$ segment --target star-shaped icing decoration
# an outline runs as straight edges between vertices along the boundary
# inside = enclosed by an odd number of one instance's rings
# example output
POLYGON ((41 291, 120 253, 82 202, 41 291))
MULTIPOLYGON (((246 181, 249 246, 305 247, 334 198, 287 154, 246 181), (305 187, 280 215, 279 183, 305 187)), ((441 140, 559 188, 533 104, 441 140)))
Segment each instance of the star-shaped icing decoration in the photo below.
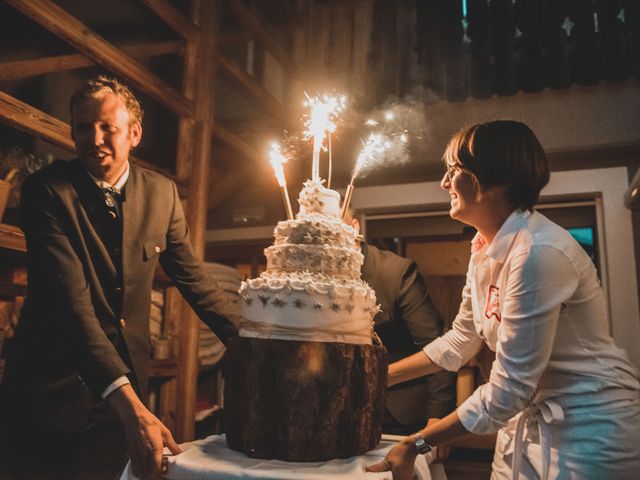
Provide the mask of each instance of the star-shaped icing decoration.
POLYGON ((247 306, 251 306, 254 300, 254 299, 249 297, 245 297, 244 299, 247 306))
POLYGON ((317 302, 314 302, 313 308, 317 310, 321 310, 323 307, 323 305, 316 301, 317 302))
POLYGON ((350 314, 353 311, 354 307, 354 305, 350 303, 347 303, 345 306, 345 310, 347 310, 350 314))
POLYGON ((334 302, 335 303, 332 303, 330 307, 334 312, 338 312, 340 309, 340 305, 334 302))
POLYGON ((282 307, 286 305, 287 303, 279 298, 277 295, 273 301, 272 300, 272 305, 279 307, 282 307))
POLYGON ((298 298, 296 298, 293 303, 295 307, 301 309, 305 306, 305 302, 298 298))
POLYGON ((258 295, 258 297, 262 303, 263 307, 266 307, 270 299, 270 297, 265 295, 258 295))

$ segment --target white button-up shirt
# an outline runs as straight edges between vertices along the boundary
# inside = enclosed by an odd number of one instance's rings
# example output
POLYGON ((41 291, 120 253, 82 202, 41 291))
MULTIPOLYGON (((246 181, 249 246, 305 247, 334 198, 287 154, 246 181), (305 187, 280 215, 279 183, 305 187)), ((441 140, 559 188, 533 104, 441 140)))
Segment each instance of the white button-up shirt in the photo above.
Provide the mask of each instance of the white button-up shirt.
POLYGON ((587 254, 568 232, 538 213, 514 211, 506 220, 490 244, 477 234, 472 243, 472 253, 459 311, 451 330, 425 347, 424 351, 433 362, 447 370, 456 371, 476 354, 483 341, 497 354, 488 382, 480 387, 457 410, 460 420, 467 430, 476 433, 494 432, 530 403, 534 395, 539 399, 564 397, 565 404, 584 402, 589 394, 595 395, 608 388, 639 389, 638 374, 623 351, 615 346, 608 332, 607 314, 603 294, 594 265, 587 254))

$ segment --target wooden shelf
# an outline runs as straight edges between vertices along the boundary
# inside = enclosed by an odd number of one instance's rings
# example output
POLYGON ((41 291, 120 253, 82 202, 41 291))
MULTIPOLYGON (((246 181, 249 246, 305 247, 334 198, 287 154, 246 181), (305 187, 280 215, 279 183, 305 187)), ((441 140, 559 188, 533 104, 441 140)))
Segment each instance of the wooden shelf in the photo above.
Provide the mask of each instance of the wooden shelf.
POLYGON ((0 248, 5 249, 22 252, 27 252, 25 237, 24 234, 20 228, 16 226, 0 223, 0 248))

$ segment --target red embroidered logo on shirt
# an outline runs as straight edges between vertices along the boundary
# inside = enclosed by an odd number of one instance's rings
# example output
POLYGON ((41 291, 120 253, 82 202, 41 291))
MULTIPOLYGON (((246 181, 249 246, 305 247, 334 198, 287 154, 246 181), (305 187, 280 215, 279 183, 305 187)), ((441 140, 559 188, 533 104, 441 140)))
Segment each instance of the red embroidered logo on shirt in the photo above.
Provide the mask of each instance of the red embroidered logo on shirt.
POLYGON ((486 318, 491 318, 493 315, 499 323, 501 319, 500 315, 499 296, 499 290, 497 286, 491 285, 489 288, 487 300, 485 310, 485 314, 486 318))

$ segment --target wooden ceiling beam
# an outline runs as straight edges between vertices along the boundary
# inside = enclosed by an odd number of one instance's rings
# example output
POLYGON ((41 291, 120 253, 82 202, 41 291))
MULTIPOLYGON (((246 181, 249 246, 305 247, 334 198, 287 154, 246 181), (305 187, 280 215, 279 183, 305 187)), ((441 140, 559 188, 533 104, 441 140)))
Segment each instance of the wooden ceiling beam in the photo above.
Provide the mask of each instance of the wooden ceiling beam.
POLYGON ((180 35, 186 40, 190 42, 197 42, 201 33, 199 27, 190 21, 167 0, 140 0, 172 29, 180 35))
POLYGON ((241 189, 247 187, 248 179, 252 180, 256 178, 256 167, 254 162, 244 162, 241 167, 223 176, 218 174, 212 168, 212 178, 217 179, 211 185, 210 189, 209 202, 208 206, 209 210, 214 209, 241 189))
POLYGON ((246 43, 250 41, 255 39, 254 35, 250 32, 244 30, 239 32, 229 33, 222 35, 216 39, 217 46, 232 45, 239 43, 246 43))
POLYGON ((276 118, 283 122, 283 125, 289 125, 290 121, 281 103, 279 102, 252 77, 240 69, 231 61, 222 55, 217 53, 216 57, 218 64, 221 68, 225 72, 234 79, 251 94, 276 118))
POLYGON ((262 22, 243 4, 241 0, 230 0, 228 4, 238 19, 246 29, 253 33, 258 40, 260 40, 267 50, 290 75, 296 75, 296 69, 290 57, 278 41, 262 26, 262 22))
MULTIPOLYGON (((93 66, 96 63, 84 55, 78 54, 71 54, 23 60, 19 60, 0 63, 0 81, 20 79, 49 73, 84 68, 93 66)), ((184 42, 180 41, 166 41, 164 42, 159 42, 122 46, 121 50, 128 55, 135 58, 147 58, 172 53, 179 54, 183 52, 184 48, 184 42)))
POLYGON ((253 147, 236 134, 215 122, 213 130, 213 137, 229 146, 245 157, 253 161, 257 161, 260 157, 260 153, 253 147))
MULTIPOLYGON (((71 137, 71 128, 68 124, 37 109, 5 93, 0 90, 0 122, 22 131, 39 137, 71 152, 75 152, 75 145, 71 137)), ((135 164, 160 173, 176 182, 181 194, 186 195, 186 189, 184 185, 178 182, 177 178, 172 174, 144 160, 130 156, 131 161, 135 164)))
POLYGON ((189 117, 193 116, 194 108, 192 102, 176 91, 154 74, 91 30, 85 25, 56 4, 50 0, 5 0, 11 5, 45 28, 76 48, 80 52, 112 71, 126 79, 135 86, 178 115, 189 117))
POLYGON ((248 178, 255 178, 256 171, 260 169, 260 163, 261 153, 237 135, 219 124, 215 123, 213 131, 213 137, 227 145, 244 157, 248 161, 240 162, 236 162, 238 168, 233 172, 222 175, 215 172, 215 167, 212 171, 212 182, 208 205, 209 211, 223 202, 240 188, 245 187, 248 178))

